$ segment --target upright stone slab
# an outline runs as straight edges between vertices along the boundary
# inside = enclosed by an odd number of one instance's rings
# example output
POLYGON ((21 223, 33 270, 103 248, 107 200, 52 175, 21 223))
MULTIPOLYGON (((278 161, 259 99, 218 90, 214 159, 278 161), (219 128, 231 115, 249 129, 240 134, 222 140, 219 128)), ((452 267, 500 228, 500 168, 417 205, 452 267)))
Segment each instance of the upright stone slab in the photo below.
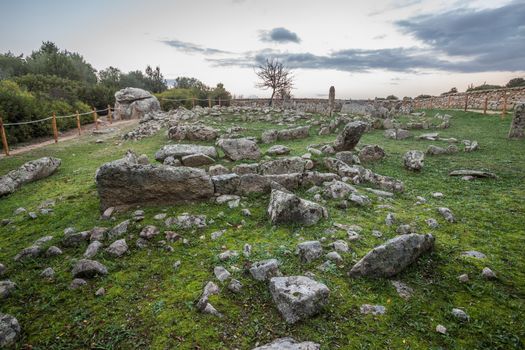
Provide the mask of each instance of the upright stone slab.
POLYGON ((337 151, 349 151, 353 150, 358 143, 363 133, 366 131, 367 125, 365 122, 359 121, 355 121, 347 124, 344 128, 342 132, 338 135, 336 140, 334 143, 334 149, 337 151))
POLYGON ((510 138, 520 139, 525 137, 525 103, 520 103, 515 105, 514 111, 514 115, 508 136, 510 138))

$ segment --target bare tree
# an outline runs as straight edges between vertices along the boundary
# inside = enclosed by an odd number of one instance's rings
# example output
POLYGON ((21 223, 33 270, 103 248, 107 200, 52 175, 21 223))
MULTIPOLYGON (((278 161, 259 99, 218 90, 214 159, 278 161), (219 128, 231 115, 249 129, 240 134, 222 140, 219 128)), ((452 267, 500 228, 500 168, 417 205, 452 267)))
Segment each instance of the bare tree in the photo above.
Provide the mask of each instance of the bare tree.
POLYGON ((290 70, 286 68, 283 64, 277 60, 272 58, 273 59, 266 59, 265 63, 258 66, 257 75, 261 81, 256 86, 262 89, 271 89, 272 93, 269 105, 273 105, 273 100, 276 93, 285 93, 290 95, 293 84, 293 76, 290 70))

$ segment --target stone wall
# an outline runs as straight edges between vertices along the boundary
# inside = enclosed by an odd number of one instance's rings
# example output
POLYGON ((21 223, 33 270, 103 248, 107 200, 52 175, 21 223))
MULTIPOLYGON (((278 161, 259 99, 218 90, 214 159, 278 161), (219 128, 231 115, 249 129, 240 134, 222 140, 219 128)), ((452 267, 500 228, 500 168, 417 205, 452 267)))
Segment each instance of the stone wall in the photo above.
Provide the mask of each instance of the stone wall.
POLYGON ((423 99, 414 99, 414 109, 427 108, 450 109, 465 109, 465 104, 467 109, 500 111, 504 110, 509 111, 513 109, 515 104, 519 102, 525 102, 525 87, 518 87, 514 88, 497 89, 457 93, 423 99))
MULTIPOLYGON (((289 109, 294 109, 300 111, 316 113, 329 113, 329 104, 328 99, 319 99, 307 98, 295 99, 288 100, 274 100, 274 107, 279 107, 289 109)), ((231 101, 231 106, 256 107, 269 107, 269 99, 235 99, 231 101)), ((335 102, 335 111, 339 112, 345 101, 336 99, 335 102)))

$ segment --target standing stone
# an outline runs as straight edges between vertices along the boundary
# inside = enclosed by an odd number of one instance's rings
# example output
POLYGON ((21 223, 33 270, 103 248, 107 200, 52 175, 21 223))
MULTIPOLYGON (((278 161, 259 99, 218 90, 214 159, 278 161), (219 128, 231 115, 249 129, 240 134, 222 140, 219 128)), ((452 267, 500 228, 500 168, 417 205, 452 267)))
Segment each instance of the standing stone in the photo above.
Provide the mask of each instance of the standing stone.
POLYGON ((515 105, 514 110, 514 115, 508 136, 508 138, 512 138, 521 139, 525 137, 524 128, 525 130, 525 103, 520 103, 515 105))
POLYGON ((335 106, 335 87, 333 86, 331 86, 329 90, 329 112, 330 116, 332 116, 335 106))
POLYGON ((270 280, 269 288, 276 306, 287 323, 293 324, 299 321, 310 317, 320 312, 322 307, 327 304, 330 291, 327 286, 321 283, 304 276, 291 276, 287 277, 275 277, 270 280))
POLYGON ((341 134, 338 135, 335 142, 333 146, 336 151, 349 151, 353 150, 358 143, 362 135, 366 131, 367 123, 360 121, 356 121, 347 124, 344 128, 341 134))

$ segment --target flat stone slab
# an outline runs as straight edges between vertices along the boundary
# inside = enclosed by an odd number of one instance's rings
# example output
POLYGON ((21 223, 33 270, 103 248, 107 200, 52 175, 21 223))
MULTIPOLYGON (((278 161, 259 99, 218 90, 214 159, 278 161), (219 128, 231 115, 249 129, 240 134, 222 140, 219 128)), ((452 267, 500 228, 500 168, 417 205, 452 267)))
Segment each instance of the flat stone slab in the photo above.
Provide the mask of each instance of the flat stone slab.
POLYGON ((5 175, 0 177, 0 197, 10 194, 14 192, 23 185, 49 176, 55 172, 61 163, 61 159, 50 157, 45 157, 31 161, 25 163, 17 169, 11 171, 5 175))
POLYGON ((253 349, 251 350, 320 350, 320 344, 308 341, 303 342, 299 342, 292 338, 287 337, 285 338, 281 338, 277 339, 270 343, 253 349))
POLYGON ((155 157, 156 160, 162 162, 166 157, 182 158, 182 157, 194 154, 201 153, 212 158, 217 158, 217 152, 214 146, 206 146, 191 144, 175 144, 173 145, 166 145, 156 152, 155 157))
POLYGON ((476 170, 471 170, 463 169, 461 170, 455 170, 450 172, 448 176, 471 176, 479 178, 492 178, 497 179, 498 177, 497 175, 491 172, 476 170))

